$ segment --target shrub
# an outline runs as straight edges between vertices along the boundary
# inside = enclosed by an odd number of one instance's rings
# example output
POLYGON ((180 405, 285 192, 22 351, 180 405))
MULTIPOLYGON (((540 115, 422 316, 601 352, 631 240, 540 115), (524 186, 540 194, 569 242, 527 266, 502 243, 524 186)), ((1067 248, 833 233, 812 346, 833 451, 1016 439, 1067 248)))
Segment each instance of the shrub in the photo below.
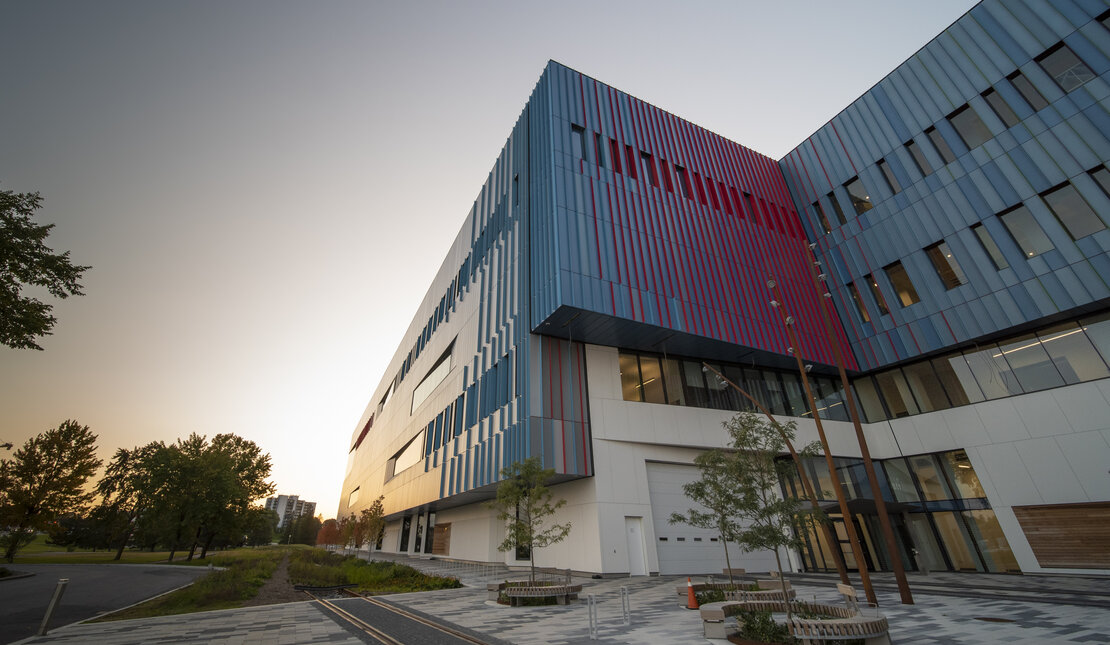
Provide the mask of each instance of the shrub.
POLYGON ((789 644, 797 642, 791 634, 788 626, 777 623, 773 618, 770 611, 745 611, 738 615, 738 621, 740 628, 740 636, 745 639, 764 643, 789 644))

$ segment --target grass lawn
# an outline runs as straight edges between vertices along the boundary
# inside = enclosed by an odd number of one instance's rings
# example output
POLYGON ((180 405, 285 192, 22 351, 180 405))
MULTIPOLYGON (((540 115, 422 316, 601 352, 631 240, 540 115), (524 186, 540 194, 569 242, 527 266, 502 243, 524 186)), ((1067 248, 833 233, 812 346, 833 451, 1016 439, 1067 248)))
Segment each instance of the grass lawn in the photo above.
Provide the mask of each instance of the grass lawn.
POLYGON ((190 563, 206 565, 210 562, 225 569, 213 572, 199 579, 189 586, 121 611, 95 619, 89 622, 102 622, 197 612, 238 607, 255 595, 264 582, 270 578, 287 549, 280 547, 265 547, 253 549, 238 549, 214 554, 202 561, 190 563))
POLYGON ((368 562, 352 556, 346 556, 317 549, 298 551, 291 556, 289 567, 290 580, 295 584, 303 584, 317 586, 334 586, 348 584, 358 584, 358 591, 369 593, 400 593, 452 588, 457 588, 462 585, 454 578, 426 575, 406 565, 383 561, 368 562))
MULTIPOLYGON (((18 551, 13 564, 89 564, 114 562, 115 550, 105 550, 75 549, 71 551, 57 545, 47 544, 45 535, 37 535, 31 543, 18 551)), ((133 550, 124 550, 120 563, 150 563, 165 562, 169 555, 169 551, 157 551, 153 552, 133 550)))

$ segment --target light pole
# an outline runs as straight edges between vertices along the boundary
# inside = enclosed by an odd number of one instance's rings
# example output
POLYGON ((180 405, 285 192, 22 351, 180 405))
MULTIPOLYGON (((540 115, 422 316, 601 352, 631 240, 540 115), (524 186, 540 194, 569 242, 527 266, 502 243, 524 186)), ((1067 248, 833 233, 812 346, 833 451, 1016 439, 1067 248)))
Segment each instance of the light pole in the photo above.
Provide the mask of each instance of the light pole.
MULTIPOLYGON (((796 466, 805 493, 814 511, 819 513, 820 509, 811 482, 807 476, 802 462, 792 443, 783 431, 779 423, 768 409, 759 401, 750 394, 707 363, 702 361, 703 369, 711 371, 723 382, 727 384, 737 391, 755 405, 770 421, 773 427, 779 431, 787 447, 796 466)), ((826 540, 830 545, 830 550, 837 568, 840 579, 843 584, 850 584, 842 555, 838 549, 831 548, 835 542, 833 534, 827 522, 819 521, 820 525, 826 540)))
POLYGON ((834 331, 826 303, 831 300, 831 293, 823 287, 824 274, 818 271, 820 263, 813 254, 813 246, 806 250, 810 260, 810 275, 821 296, 820 306, 826 337, 832 348, 845 396, 845 402, 851 418, 869 482, 887 549, 899 590, 902 604, 914 604, 913 597, 908 585, 900 553, 897 548, 882 492, 879 485, 867 442, 863 431, 853 393, 847 378, 844 357, 839 340, 834 331))
POLYGON ((833 488, 836 495, 844 526, 868 602, 877 605, 877 598, 871 584, 870 577, 854 525, 833 459, 808 378, 808 372, 802 358, 802 353, 794 329, 794 318, 786 314, 775 279, 769 279, 767 285, 772 293, 773 299, 770 304, 779 313, 787 334, 788 340, 800 374, 802 382, 825 456, 833 488))

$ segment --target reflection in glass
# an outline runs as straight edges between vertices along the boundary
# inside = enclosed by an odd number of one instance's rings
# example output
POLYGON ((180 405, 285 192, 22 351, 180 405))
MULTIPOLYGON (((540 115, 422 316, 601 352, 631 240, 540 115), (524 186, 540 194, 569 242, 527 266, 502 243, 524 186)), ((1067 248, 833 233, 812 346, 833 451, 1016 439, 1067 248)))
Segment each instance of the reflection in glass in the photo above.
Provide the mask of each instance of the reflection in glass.
POLYGON ((677 360, 673 359, 664 358, 662 363, 664 380, 666 388, 667 402, 673 405, 687 405, 683 392, 680 364, 677 360))
POLYGON ((929 412, 937 410, 946 409, 950 406, 941 383, 934 372, 929 362, 921 362, 908 365, 903 369, 904 376, 917 403, 922 412, 929 412))
POLYGON ((957 490, 957 498, 985 498, 986 495, 966 453, 963 449, 939 454, 941 464, 948 479, 957 490))
POLYGON ((855 177, 845 184, 844 186, 848 193, 850 200, 857 215, 862 214, 874 207, 873 206, 868 192, 859 179, 855 177))
POLYGON ((658 358, 649 356, 639 356, 642 381, 643 401, 651 403, 664 403, 666 402, 660 365, 658 358))
POLYGON ((682 360, 684 381, 684 393, 689 405, 696 407, 709 407, 709 401, 701 366, 700 364, 694 361, 682 360))
POLYGON ((868 423, 873 423, 886 420, 887 416, 883 408, 882 401, 874 383, 870 377, 862 377, 854 382, 853 386, 855 390, 857 403, 861 409, 865 418, 868 423))
POLYGON ((941 512, 931 514, 950 559, 954 570, 963 571, 974 571, 983 569, 973 551, 971 540, 966 529, 954 512, 941 512))
POLYGON ((1033 257, 1055 248, 1052 243, 1036 221, 1032 214, 1023 204, 998 216, 1027 257, 1033 257))
POLYGON ((913 540, 914 546, 923 565, 930 570, 948 570, 948 565, 944 558, 927 515, 922 513, 912 513, 909 517, 909 529, 913 540))
POLYGON ((901 371, 898 368, 874 375, 874 376, 892 417, 897 418, 918 414, 919 410, 901 371))
POLYGON ((784 386, 788 408, 786 413, 797 417, 806 416, 808 412, 808 407, 802 386, 798 375, 793 373, 782 373, 782 378, 784 386))
POLYGON ((1007 541, 993 510, 980 510, 966 511, 962 514, 968 525, 971 534, 979 550, 986 562, 986 570, 993 572, 1018 572, 1020 568, 1007 541))
POLYGON ((1082 319, 1080 323, 1090 341, 1098 350, 1104 360, 1110 365, 1110 311, 1090 318, 1082 319))
POLYGON ((893 458, 881 462, 896 501, 901 502, 918 502, 920 499, 908 466, 903 458, 893 458))
POLYGON ((933 455, 920 455, 907 458, 920 485, 925 500, 946 500, 954 498, 948 486, 937 465, 933 455))
POLYGON ((1043 194, 1042 197, 1072 238, 1077 240, 1107 228, 1105 224, 1072 184, 1068 183, 1054 190, 1043 194))
POLYGON ((970 352, 965 352, 964 356, 980 388, 986 399, 993 399, 1022 393, 1021 388, 1011 372, 1005 358, 996 345, 992 344, 978 351, 970 352))
POLYGON ((642 401, 641 393, 639 369, 636 354, 619 353, 619 364, 622 387, 622 391, 623 399, 627 401, 642 401))
POLYGON ((1025 393, 1063 385, 1064 381, 1053 365, 1047 353, 1033 334, 1027 334, 1013 339, 1006 343, 1000 345, 1000 351, 993 358, 1004 357, 1025 393))
POLYGON ((1042 56, 1037 59, 1038 64, 1050 75, 1065 92, 1070 92, 1084 84, 1096 76, 1086 65, 1067 45, 1060 44, 1057 48, 1042 56))
POLYGON ((983 395, 973 376, 969 367, 962 354, 958 353, 950 356, 933 359, 932 364, 953 406, 963 405, 984 400, 983 395))
POLYGON ((884 269, 903 307, 907 307, 920 301, 919 297, 904 267, 900 261, 897 261, 883 268, 884 269))
POLYGON ((1045 329, 1037 333, 1043 347, 1049 355, 1053 363, 1067 384, 1103 378, 1110 376, 1110 372, 1082 329, 1074 321, 1045 329))

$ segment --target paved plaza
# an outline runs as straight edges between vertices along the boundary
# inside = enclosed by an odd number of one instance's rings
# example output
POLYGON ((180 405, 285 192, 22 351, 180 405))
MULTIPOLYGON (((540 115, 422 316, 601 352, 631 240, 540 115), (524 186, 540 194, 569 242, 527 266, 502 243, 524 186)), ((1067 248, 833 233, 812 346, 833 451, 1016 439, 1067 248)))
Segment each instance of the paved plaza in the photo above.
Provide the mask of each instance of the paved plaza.
MULTIPOLYGON (((598 644, 723 643, 702 639, 699 613, 679 607, 675 588, 685 577, 644 577, 599 580, 575 578, 585 586, 578 604, 537 608, 511 608, 486 601, 485 582, 505 579, 505 570, 495 567, 468 567, 440 561, 406 559, 409 563, 431 572, 452 573, 469 586, 460 589, 382 596, 384 601, 483 635, 491 641, 524 644, 598 644), (597 640, 591 640, 588 595, 595 597, 597 610, 597 640), (627 590, 630 612, 625 625, 621 587, 627 590)), ((1110 643, 1110 596, 1104 579, 1026 576, 1002 576, 942 573, 911 578, 916 605, 902 606, 889 576, 875 575, 881 610, 890 620, 892 640, 899 644, 1005 643, 1011 645, 1058 643, 1110 643)), ((259 643, 335 643, 348 645, 364 642, 314 603, 308 602, 91 625, 70 625, 29 643, 111 643, 117 645, 138 645, 142 643, 224 643, 229 645, 259 643)), ((801 599, 837 603, 841 601, 835 590, 835 576, 800 576, 794 584, 801 599)), ((360 603, 352 598, 339 603, 360 603)))

